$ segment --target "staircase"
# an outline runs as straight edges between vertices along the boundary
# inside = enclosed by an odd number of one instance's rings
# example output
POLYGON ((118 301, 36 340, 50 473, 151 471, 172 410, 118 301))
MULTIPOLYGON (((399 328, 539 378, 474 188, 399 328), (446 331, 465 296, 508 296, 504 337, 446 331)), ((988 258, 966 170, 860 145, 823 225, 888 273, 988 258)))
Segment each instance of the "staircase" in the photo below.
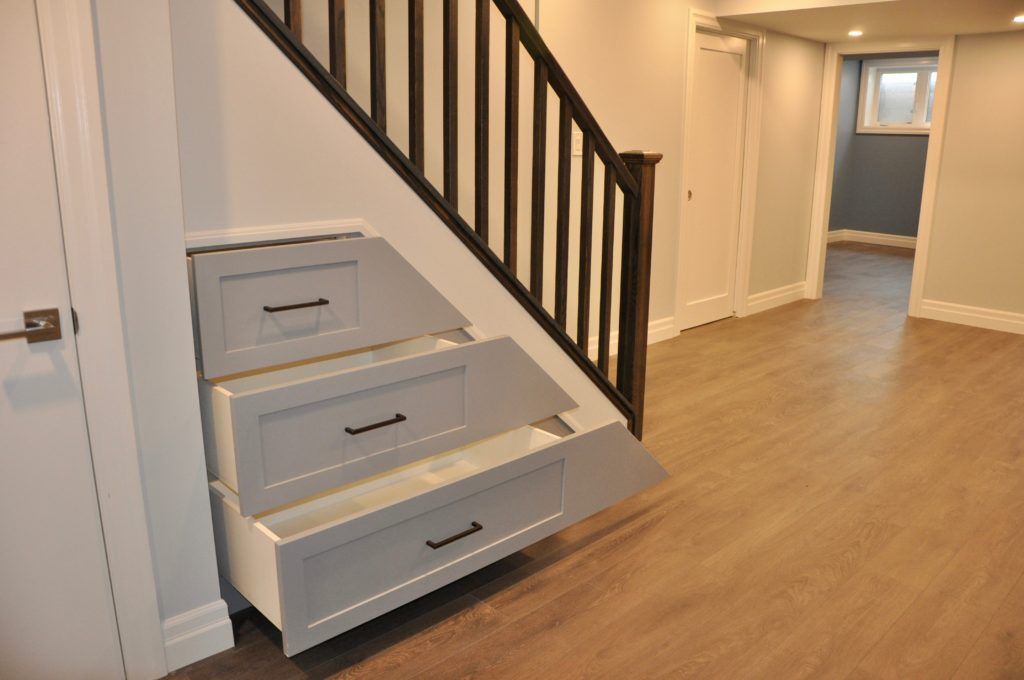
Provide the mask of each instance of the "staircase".
POLYGON ((347 8, 338 0, 328 3, 327 68, 303 45, 298 2, 285 3, 280 18, 259 0, 236 0, 238 5, 182 0, 171 8, 178 36, 175 77, 187 206, 218 228, 193 230, 186 237, 199 395, 218 570, 224 581, 282 631, 283 652, 290 657, 526 547, 664 479, 666 472, 637 439, 641 429, 655 154, 616 154, 516 3, 477 1, 472 186, 459 173, 457 110, 457 4, 452 0, 425 9, 443 11, 443 130, 429 138, 423 1, 409 2, 409 131, 407 143, 386 102, 384 2, 369 0, 368 114, 345 87, 357 87, 352 45, 345 46, 347 8), (506 21, 505 148, 501 212, 490 210, 489 107, 489 20, 494 6, 506 21), (533 57, 535 74, 529 219, 520 227, 518 199, 518 55, 524 50, 533 57), (559 96, 554 212, 546 202, 547 90, 559 96), (598 280, 596 341, 590 341, 591 278, 598 280), (604 178, 600 230, 593 229, 597 173, 604 178), (459 214, 459 179, 474 197, 471 217, 459 214), (583 133, 579 169, 572 164, 573 125, 583 133), (612 344, 614 304, 619 304, 617 349, 612 344), (501 233, 488 227, 500 213, 501 233))
POLYGON ((464 215, 460 208, 459 127, 458 0, 434 0, 442 4, 442 132, 443 178, 438 189, 426 176, 424 0, 402 3, 368 0, 369 113, 347 91, 349 41, 355 27, 347 25, 346 0, 328 0, 324 22, 328 28, 328 64, 321 63, 303 42, 303 9, 301 0, 284 0, 280 16, 263 0, 235 1, 331 104, 417 194, 625 416, 634 435, 641 437, 643 423, 655 167, 661 155, 641 152, 617 153, 517 0, 474 0, 474 101, 473 204, 464 215), (492 4, 504 19, 504 140, 501 225, 491 225, 490 90, 492 4), (409 96, 407 112, 388 107, 386 55, 388 11, 407 11, 409 96), (524 49, 533 63, 533 97, 531 139, 530 205, 519 206, 520 88, 520 55, 524 49), (547 100, 550 89, 558 100, 556 177, 553 264, 554 291, 545 295, 546 243, 552 238, 547 208, 547 100), (572 139, 574 124, 583 135, 578 206, 572 204, 572 139), (396 115, 407 116, 408 140, 403 149, 386 133, 396 115), (595 254, 595 166, 603 170, 599 217, 600 252, 595 254), (571 226, 578 221, 577 276, 570 295, 571 226), (597 280, 597 347, 591 344, 592 281, 597 280), (520 243, 520 209, 529 211, 528 244, 520 243), (618 305, 618 340, 612 348, 614 303, 618 305), (569 328, 570 301, 574 303, 575 327, 569 328), (520 262, 519 252, 528 247, 527 262, 520 262))

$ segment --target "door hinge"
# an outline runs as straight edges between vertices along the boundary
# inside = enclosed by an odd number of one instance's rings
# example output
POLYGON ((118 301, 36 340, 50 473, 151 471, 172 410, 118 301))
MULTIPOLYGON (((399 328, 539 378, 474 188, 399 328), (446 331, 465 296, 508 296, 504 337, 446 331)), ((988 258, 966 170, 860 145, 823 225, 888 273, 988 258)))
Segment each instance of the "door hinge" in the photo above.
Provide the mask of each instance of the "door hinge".
POLYGON ((76 310, 72 306, 71 311, 73 330, 73 334, 77 335, 79 331, 79 320, 78 315, 76 310))

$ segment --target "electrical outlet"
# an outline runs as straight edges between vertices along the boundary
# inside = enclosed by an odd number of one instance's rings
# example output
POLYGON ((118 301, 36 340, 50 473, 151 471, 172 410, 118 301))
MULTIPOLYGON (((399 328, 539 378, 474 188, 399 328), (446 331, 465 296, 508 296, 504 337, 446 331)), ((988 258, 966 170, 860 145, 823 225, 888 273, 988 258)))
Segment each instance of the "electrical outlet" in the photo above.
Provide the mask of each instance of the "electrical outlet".
POLYGON ((572 145, 571 152, 573 156, 583 156, 583 132, 575 129, 572 133, 571 139, 572 145))

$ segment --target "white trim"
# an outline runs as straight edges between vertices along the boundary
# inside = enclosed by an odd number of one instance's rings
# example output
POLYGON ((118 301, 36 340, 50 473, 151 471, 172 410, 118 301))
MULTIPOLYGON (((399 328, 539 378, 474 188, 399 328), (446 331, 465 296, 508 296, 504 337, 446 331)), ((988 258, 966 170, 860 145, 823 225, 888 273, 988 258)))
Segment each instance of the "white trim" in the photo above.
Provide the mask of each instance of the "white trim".
MULTIPOLYGON (((680 202, 680 220, 685 221, 688 182, 693 170, 686 150, 691 146, 685 141, 693 135, 691 123, 693 116, 696 45, 696 35, 698 31, 736 37, 747 41, 748 79, 744 124, 743 163, 741 175, 740 220, 737 247, 733 306, 737 315, 744 316, 751 269, 763 101, 764 59, 767 32, 763 29, 745 27, 741 29, 722 24, 711 14, 691 8, 689 12, 685 64, 684 113, 680 202)), ((682 329, 685 315, 684 275, 680 265, 683 253, 682 228, 680 224, 676 258, 677 270, 675 293, 676 301, 675 311, 676 327, 682 329)))
POLYGON ((346 219, 289 224, 267 225, 223 229, 187 230, 185 237, 186 250, 268 241, 341 235, 357 233, 376 236, 376 232, 362 219, 346 219))
POLYGON ((852 242, 886 246, 912 249, 916 248, 917 237, 850 229, 835 229, 829 231, 827 237, 828 243, 843 242, 852 242))
POLYGON ((914 262, 908 311, 910 316, 919 316, 924 295, 924 287, 928 261, 930 237, 934 222, 935 208, 949 100, 951 91, 955 45, 955 38, 951 37, 941 43, 937 84, 933 109, 932 130, 928 144, 917 240, 917 255, 914 262))
POLYGON ((1019 334, 1024 334, 1024 313, 1011 312, 926 299, 921 301, 921 306, 919 316, 924 318, 1019 334))
POLYGON ((886 42, 833 43, 826 46, 818 141, 807 265, 806 298, 818 300, 822 295, 833 176, 838 103, 843 55, 932 51, 938 51, 938 73, 931 132, 929 136, 914 264, 908 314, 919 317, 927 266, 929 240, 934 218, 934 206, 941 160, 954 57, 955 38, 949 37, 886 42))
POLYGON ((746 300, 746 312, 743 316, 748 316, 799 300, 805 299, 805 281, 791 284, 748 296, 746 300))
MULTIPOLYGON (((653 344, 674 338, 678 333, 674 316, 668 316, 650 322, 648 328, 648 346, 653 344)), ((609 335, 610 356, 616 356, 618 345, 618 330, 612 330, 609 335)), ((596 349, 599 345, 599 335, 590 335, 588 347, 592 348, 590 354, 592 359, 597 357, 596 349)))
POLYGON ((118 282, 116 256, 109 199, 91 4, 58 0, 36 0, 71 298, 83 322, 76 339, 95 478, 125 671, 128 678, 163 677, 167 671, 139 459, 118 282))
POLYGON ((233 646, 233 630, 226 603, 219 599, 178 615, 169 618, 163 622, 163 636, 168 672, 173 671, 233 646))
POLYGON ((862 61, 856 122, 856 134, 929 135, 932 122, 925 120, 931 75, 937 72, 937 57, 912 58, 880 59, 862 61), (881 78, 883 73, 913 72, 918 75, 915 93, 914 121, 907 124, 880 124, 877 120, 880 92, 881 78))

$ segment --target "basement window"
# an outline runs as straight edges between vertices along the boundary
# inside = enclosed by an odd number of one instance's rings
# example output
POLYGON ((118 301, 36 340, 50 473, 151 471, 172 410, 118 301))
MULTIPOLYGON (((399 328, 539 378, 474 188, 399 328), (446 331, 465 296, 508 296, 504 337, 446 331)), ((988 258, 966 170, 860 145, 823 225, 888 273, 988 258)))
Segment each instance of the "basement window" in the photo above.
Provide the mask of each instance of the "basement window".
POLYGON ((864 134, 915 134, 926 135, 930 132, 937 77, 937 57, 879 60, 867 60, 862 63, 857 133, 864 134))

